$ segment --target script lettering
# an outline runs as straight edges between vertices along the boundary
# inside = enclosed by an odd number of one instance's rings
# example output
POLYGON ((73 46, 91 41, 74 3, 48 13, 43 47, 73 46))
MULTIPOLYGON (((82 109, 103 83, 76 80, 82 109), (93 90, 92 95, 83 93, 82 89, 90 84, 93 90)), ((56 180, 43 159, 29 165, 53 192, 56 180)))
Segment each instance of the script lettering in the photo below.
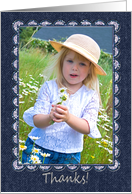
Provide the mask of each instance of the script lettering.
POLYGON ((49 173, 44 173, 41 175, 45 176, 45 183, 49 182, 48 181, 49 179, 51 184, 53 184, 54 182, 56 183, 60 183, 64 182, 68 183, 69 182, 73 183, 77 184, 76 183, 80 184, 84 184, 88 182, 88 172, 86 173, 86 177, 85 175, 81 176, 77 174, 77 172, 74 173, 74 176, 66 176, 66 177, 63 175, 61 175, 61 176, 57 178, 58 177, 54 176, 53 172, 47 172, 49 173))

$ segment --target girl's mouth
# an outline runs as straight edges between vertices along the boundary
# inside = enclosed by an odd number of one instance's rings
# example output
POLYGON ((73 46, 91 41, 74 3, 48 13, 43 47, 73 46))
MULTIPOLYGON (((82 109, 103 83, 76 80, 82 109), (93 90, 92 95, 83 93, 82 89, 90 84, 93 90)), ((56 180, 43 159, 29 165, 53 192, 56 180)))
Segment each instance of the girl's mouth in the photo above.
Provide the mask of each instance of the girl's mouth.
POLYGON ((70 74, 70 77, 75 78, 79 75, 74 74, 70 74))

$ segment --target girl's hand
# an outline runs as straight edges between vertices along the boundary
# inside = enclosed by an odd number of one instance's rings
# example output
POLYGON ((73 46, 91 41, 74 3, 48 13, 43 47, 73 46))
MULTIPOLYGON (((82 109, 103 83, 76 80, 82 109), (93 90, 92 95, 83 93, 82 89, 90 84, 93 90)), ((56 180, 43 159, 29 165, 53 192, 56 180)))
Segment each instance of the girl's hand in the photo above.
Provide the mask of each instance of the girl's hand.
POLYGON ((51 120, 55 119, 54 115, 55 109, 55 105, 52 105, 52 107, 51 111, 49 115, 51 120))
POLYGON ((53 117, 55 118, 51 119, 55 122, 59 122, 57 123, 62 122, 67 122, 69 118, 69 111, 67 107, 63 105, 52 105, 53 107, 54 112, 53 110, 53 117))
POLYGON ((51 118, 53 121, 58 123, 62 122, 66 122, 70 127, 79 132, 83 134, 89 134, 90 132, 90 128, 89 124, 85 119, 79 118, 69 113, 69 111, 67 107, 63 105, 52 105, 53 108, 51 110, 51 114, 50 112, 51 118))

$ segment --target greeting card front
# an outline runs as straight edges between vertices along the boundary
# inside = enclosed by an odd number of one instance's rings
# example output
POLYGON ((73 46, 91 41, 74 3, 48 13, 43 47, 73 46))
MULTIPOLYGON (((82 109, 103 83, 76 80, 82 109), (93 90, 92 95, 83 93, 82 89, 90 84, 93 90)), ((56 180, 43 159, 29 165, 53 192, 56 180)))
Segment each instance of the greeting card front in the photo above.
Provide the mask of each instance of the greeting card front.
POLYGON ((1 116, 1 191, 4 192, 130 192, 131 188, 131 110, 131 33, 131 12, 1 12, 1 19, 1 116), (78 120, 86 124, 89 130, 87 134, 84 127, 79 127, 78 120), (39 122, 35 122, 36 115, 39 115, 39 122), (65 118, 72 118, 71 122, 65 118), (59 110, 54 108, 59 106, 59 110), (41 118, 45 119, 43 123, 41 118), (70 74, 66 73, 70 70, 70 74), (61 120, 53 120, 56 118, 61 120))

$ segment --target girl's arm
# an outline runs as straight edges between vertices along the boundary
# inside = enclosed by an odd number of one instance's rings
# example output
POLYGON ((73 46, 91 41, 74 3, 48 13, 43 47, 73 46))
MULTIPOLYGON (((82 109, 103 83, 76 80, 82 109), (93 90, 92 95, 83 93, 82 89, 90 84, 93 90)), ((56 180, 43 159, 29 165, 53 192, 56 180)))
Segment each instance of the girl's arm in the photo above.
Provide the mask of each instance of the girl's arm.
POLYGON ((83 134, 89 134, 90 133, 90 129, 89 124, 85 119, 79 118, 71 114, 69 114, 69 119, 66 121, 69 126, 75 130, 83 134))
POLYGON ((33 118, 34 125, 39 128, 44 128, 49 126, 50 124, 51 119, 48 113, 47 115, 41 114, 36 114, 38 115, 34 115, 33 118))
POLYGON ((33 116, 33 121, 35 126, 39 128, 43 128, 47 127, 51 125, 51 121, 55 118, 54 117, 55 108, 53 104, 50 114, 37 114, 33 116))
POLYGON ((83 134, 88 134, 90 133, 90 129, 89 124, 85 119, 79 118, 69 113, 69 112, 67 107, 62 105, 59 105, 55 106, 55 108, 56 112, 53 112, 53 114, 55 118, 53 118, 53 121, 60 123, 58 122, 66 122, 70 127, 79 132, 83 134))

